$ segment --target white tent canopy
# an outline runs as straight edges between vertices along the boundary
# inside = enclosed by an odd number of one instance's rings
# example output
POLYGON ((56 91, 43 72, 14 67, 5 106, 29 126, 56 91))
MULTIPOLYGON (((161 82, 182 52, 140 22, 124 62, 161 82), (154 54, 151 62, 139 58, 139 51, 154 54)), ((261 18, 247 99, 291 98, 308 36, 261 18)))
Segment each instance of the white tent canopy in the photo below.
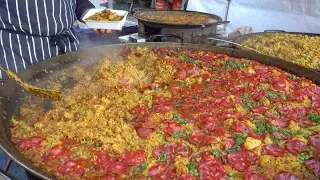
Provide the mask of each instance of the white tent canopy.
MULTIPOLYGON (((320 0, 231 0, 228 16, 228 20, 232 22, 227 27, 226 31, 233 31, 237 28, 244 26, 249 26, 253 28, 253 31, 258 32, 266 30, 282 30, 294 32, 320 33, 320 0)), ((227 0, 189 0, 187 10, 191 10, 216 14, 224 18, 226 12, 227 0)))

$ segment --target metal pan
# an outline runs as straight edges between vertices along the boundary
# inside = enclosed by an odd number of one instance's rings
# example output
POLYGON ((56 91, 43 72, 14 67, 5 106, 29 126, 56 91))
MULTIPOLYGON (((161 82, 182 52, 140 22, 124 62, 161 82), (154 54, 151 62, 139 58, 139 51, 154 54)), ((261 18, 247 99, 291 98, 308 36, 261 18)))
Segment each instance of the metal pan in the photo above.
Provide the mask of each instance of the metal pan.
MULTIPOLYGON (((304 35, 312 37, 313 36, 320 36, 320 34, 312 33, 295 32, 288 32, 281 30, 266 30, 263 32, 253 33, 242 35, 237 37, 232 41, 235 43, 243 45, 242 44, 243 42, 251 38, 253 38, 258 35, 269 34, 282 33, 291 34, 304 35)), ((233 47, 240 49, 241 49, 241 46, 235 44, 233 44, 233 47)), ((320 72, 320 69, 312 69, 312 70, 320 72)))
POLYGON ((312 33, 295 32, 288 32, 281 30, 265 30, 264 32, 260 32, 247 34, 236 37, 233 41, 240 44, 246 40, 254 37, 258 35, 269 34, 281 33, 294 34, 300 35, 315 36, 320 36, 320 34, 312 33))
POLYGON ((182 12, 178 10, 153 10, 150 9, 146 10, 141 10, 135 13, 133 16, 139 20, 137 21, 147 26, 160 29, 164 28, 181 29, 189 29, 202 28, 215 25, 219 25, 229 23, 229 21, 222 21, 222 18, 219 16, 212 14, 205 13, 192 11, 182 11, 192 14, 199 14, 206 15, 210 16, 210 19, 208 23, 202 24, 173 24, 157 22, 149 21, 143 19, 142 16, 147 14, 149 15, 153 13, 164 11, 169 13, 172 12, 182 12))
MULTIPOLYGON (((169 48, 179 48, 194 49, 226 54, 230 56, 255 60, 267 65, 277 66, 285 71, 289 72, 301 77, 305 77, 311 80, 316 84, 320 84, 320 74, 307 68, 289 62, 248 51, 204 45, 185 44, 177 43, 156 43, 152 43, 130 44, 103 46, 95 48, 82 50, 80 51, 67 54, 44 61, 28 69, 23 71, 18 74, 25 82, 33 81, 42 82, 51 77, 53 79, 58 78, 60 70, 67 70, 70 65, 74 65, 78 63, 86 64, 100 61, 108 54, 112 56, 114 52, 118 52, 127 47, 133 47, 142 46, 152 48, 168 47, 169 48)), ((55 179, 54 176, 43 171, 34 165, 21 154, 11 141, 10 129, 12 116, 17 116, 22 102, 26 94, 21 88, 21 87, 12 80, 8 80, 7 82, 0 86, 0 146, 10 157, 28 171, 40 178, 45 179, 55 179)), ((74 83, 74 79, 68 78, 66 83, 62 85, 64 88, 71 87, 74 83)))

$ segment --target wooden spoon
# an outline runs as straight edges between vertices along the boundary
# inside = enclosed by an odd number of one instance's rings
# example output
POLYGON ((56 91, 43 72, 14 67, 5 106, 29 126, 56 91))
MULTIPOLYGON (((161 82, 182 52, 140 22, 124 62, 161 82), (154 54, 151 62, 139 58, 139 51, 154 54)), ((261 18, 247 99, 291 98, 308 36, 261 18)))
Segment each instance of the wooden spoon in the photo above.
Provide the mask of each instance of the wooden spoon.
POLYGON ((0 70, 4 71, 8 76, 9 78, 13 79, 18 83, 26 90, 33 95, 44 98, 49 98, 53 100, 61 100, 63 96, 62 95, 59 91, 43 89, 39 88, 23 82, 16 74, 8 70, 4 70, 4 69, 0 67, 0 70))

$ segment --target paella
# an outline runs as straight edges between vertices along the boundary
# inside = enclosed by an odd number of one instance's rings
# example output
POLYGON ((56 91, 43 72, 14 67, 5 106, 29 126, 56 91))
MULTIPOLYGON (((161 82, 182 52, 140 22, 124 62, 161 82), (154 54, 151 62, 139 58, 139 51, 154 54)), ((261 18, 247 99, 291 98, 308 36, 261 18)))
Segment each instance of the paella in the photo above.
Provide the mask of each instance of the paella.
POLYGON ((242 44, 255 49, 264 54, 276 57, 298 64, 309 68, 320 69, 320 47, 317 45, 320 40, 320 36, 310 36, 298 34, 278 33, 269 33, 267 34, 262 34, 245 40, 242 44))
MULTIPOLYGON (((72 75, 77 83, 69 90, 62 101, 54 102, 49 109, 40 107, 42 99, 36 98, 22 106, 19 118, 13 118, 11 130, 12 140, 20 151, 37 166, 60 179, 99 179, 103 180, 120 179, 169 179, 188 180, 199 179, 203 180, 222 179, 319 179, 320 172, 320 87, 314 84, 310 80, 287 73, 278 68, 264 65, 256 61, 232 57, 208 51, 159 48, 154 49, 137 47, 123 50, 117 61, 107 59, 89 69, 77 66, 73 68, 72 75)), ((59 88, 59 84, 52 84, 52 88, 59 88)))

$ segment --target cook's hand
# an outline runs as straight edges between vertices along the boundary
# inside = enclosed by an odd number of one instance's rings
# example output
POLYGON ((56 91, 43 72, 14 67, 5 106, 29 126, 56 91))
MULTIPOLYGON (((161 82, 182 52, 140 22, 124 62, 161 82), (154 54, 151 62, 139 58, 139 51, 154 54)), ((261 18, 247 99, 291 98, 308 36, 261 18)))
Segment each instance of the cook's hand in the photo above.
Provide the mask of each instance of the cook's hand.
POLYGON ((96 34, 97 35, 101 35, 110 34, 112 31, 108 29, 93 29, 93 30, 96 34))

